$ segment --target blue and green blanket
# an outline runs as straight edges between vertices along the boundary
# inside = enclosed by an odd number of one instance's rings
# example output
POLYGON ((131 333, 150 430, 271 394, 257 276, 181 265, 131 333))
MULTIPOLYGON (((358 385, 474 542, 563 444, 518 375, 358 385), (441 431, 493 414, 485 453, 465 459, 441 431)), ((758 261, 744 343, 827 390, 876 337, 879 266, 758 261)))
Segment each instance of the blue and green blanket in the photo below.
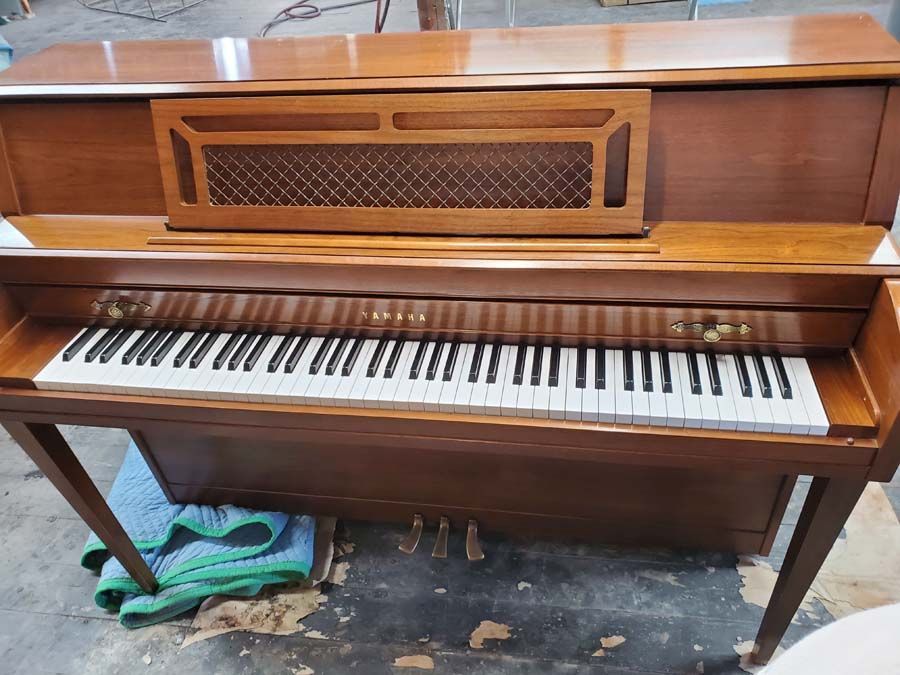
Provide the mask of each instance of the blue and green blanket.
POLYGON ((173 617, 197 605, 210 595, 221 594, 244 596, 256 595, 265 585, 305 579, 313 563, 315 521, 313 517, 259 511, 232 506, 217 507, 192 504, 170 504, 136 446, 131 443, 108 499, 110 506, 159 582, 159 589, 153 596, 142 591, 116 559, 110 556, 104 544, 91 532, 80 562, 86 568, 101 573, 94 599, 101 608, 118 611, 120 622, 129 629, 154 624, 173 617))

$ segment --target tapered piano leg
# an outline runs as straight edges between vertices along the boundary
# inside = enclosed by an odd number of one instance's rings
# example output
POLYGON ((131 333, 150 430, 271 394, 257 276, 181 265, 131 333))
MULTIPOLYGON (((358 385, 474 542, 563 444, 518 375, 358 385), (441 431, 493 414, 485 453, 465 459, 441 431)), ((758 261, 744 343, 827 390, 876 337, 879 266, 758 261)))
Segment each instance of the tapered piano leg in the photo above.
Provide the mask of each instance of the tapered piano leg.
POLYGON ((152 594, 158 588, 157 580, 129 538, 121 525, 55 425, 7 422, 2 425, 14 440, 18 443, 74 509, 120 562, 139 586, 147 592, 152 594))
POLYGON ((867 480, 828 478, 820 478, 813 480, 771 597, 764 615, 753 652, 753 658, 758 664, 768 662, 782 638, 867 483, 867 480))

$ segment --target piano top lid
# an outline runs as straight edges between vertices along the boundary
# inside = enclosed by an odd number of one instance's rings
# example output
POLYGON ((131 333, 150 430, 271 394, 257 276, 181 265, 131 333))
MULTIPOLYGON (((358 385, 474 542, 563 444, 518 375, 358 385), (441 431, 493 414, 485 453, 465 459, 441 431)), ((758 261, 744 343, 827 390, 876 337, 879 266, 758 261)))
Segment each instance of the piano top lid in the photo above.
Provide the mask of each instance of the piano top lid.
POLYGON ((571 86, 662 85, 900 77, 900 44, 867 14, 822 15, 607 25, 591 25, 412 33, 341 35, 298 38, 222 38, 211 40, 96 42, 59 44, 24 59, 0 75, 0 97, 47 96, 141 96, 335 90, 498 87, 567 85, 571 86))

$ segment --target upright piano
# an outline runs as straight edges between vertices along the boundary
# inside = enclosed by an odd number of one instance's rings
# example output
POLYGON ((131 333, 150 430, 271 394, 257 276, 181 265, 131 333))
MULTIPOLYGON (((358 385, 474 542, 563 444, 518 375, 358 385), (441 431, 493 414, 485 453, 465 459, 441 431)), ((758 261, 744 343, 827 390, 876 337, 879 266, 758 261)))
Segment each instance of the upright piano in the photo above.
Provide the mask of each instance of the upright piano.
POLYGON ((798 474, 814 478, 755 646, 755 659, 764 663, 771 655, 867 481, 890 481, 900 461, 900 252, 890 233, 900 188, 900 45, 865 14, 697 22, 318 37, 64 44, 24 59, 0 77, 0 400, 2 424, 146 591, 157 582, 55 426, 60 423, 128 429, 169 499, 410 523, 403 549, 411 553, 423 528, 440 528, 435 554, 480 557, 479 530, 768 554, 798 474))

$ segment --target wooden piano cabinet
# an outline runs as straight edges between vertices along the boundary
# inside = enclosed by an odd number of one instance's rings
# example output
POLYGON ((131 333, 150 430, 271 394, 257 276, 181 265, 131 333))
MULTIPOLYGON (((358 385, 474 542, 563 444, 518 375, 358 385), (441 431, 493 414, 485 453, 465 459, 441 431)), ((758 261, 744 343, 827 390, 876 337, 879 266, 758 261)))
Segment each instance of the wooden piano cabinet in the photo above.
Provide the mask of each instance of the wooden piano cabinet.
POLYGON ((413 514, 422 513, 430 523, 448 515, 454 525, 463 529, 469 518, 478 519, 480 531, 562 536, 626 543, 648 543, 768 554, 795 477, 761 472, 729 472, 682 468, 633 466, 509 454, 489 455, 480 452, 448 451, 423 436, 399 448, 392 437, 370 434, 365 442, 322 441, 310 434, 289 434, 244 427, 200 432, 193 426, 148 423, 137 426, 145 456, 150 456, 164 485, 177 502, 227 503, 304 512, 322 512, 353 519, 411 522, 413 514))

